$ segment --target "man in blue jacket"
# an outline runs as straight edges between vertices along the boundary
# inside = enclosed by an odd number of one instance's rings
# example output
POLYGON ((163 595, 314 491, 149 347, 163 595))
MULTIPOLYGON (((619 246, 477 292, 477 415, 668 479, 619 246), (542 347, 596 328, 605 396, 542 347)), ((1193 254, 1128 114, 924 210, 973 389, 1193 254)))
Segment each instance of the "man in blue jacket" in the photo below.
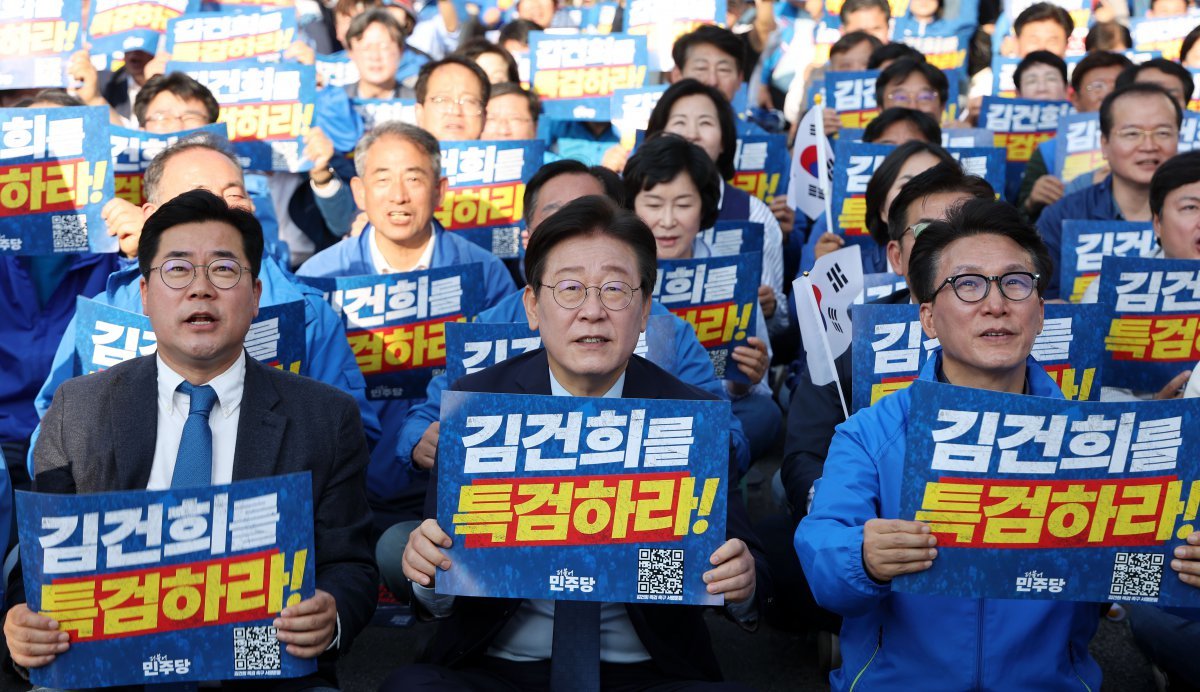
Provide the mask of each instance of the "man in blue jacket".
MULTIPOLYGON (((515 289, 508 271, 497 257, 455 234, 446 232, 433 217, 449 184, 442 175, 440 145, 432 135, 418 127, 394 121, 379 125, 361 139, 355 150, 356 177, 350 183, 357 205, 365 211, 370 223, 359 236, 345 239, 309 259, 299 270, 300 276, 325 277, 373 275, 479 263, 482 269, 484 305, 491 306, 515 289)), ((424 469, 414 468, 408 461, 412 447, 402 448, 396 440, 409 407, 422 401, 418 399, 377 401, 383 436, 373 453, 368 472, 368 491, 378 526, 385 527, 399 520, 420 519, 428 474, 424 469)))
MULTIPOLYGON (((893 592, 889 584, 894 577, 929 569, 937 557, 936 540, 924 522, 898 520, 910 394, 904 389, 855 414, 836 431, 810 513, 796 531, 795 546, 818 603, 844 616, 841 638, 842 667, 831 674, 832 689, 1035 689, 1100 688, 1101 670, 1087 650, 1101 614, 1095 603, 939 597, 893 592)), ((973 199, 951 214, 946 222, 932 222, 920 232, 909 260, 909 285, 921 304, 920 319, 926 335, 940 339, 941 348, 920 372, 921 379, 1008 393, 1061 398, 1059 388, 1028 354, 1043 325, 1043 299, 1051 264, 1045 245, 1010 204, 973 199)), ((1193 534, 1178 563, 1188 582, 1199 571, 1200 535, 1193 534)))

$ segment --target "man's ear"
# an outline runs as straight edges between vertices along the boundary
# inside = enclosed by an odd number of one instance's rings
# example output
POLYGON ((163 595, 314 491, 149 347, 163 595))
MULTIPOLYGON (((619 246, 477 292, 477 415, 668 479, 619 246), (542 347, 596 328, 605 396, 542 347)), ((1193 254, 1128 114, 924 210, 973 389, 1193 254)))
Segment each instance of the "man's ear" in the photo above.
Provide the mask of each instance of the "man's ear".
POLYGON ((350 181, 350 186, 353 198, 358 209, 365 210, 365 187, 361 178, 355 175, 350 181))
POLYGON ((526 285, 523 292, 522 300, 526 313, 528 323, 531 330, 539 331, 539 323, 536 309, 537 305, 537 299, 536 288, 531 285, 526 285))
POLYGON ((147 314, 147 296, 148 284, 146 276, 142 276, 139 280, 139 287, 142 310, 142 314, 147 314))
POLYGON ((933 322, 933 303, 922 303, 919 308, 919 315, 922 328, 927 338, 938 338, 937 332, 933 322))

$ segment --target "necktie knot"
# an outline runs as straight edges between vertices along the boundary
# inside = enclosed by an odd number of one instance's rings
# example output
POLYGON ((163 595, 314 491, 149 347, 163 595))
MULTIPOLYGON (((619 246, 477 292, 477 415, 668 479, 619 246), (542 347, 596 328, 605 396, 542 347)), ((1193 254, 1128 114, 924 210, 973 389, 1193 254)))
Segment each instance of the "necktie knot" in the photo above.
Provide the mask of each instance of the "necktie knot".
POLYGON ((196 386, 184 380, 177 389, 190 397, 189 415, 198 414, 207 419, 218 399, 215 389, 208 385, 196 386))

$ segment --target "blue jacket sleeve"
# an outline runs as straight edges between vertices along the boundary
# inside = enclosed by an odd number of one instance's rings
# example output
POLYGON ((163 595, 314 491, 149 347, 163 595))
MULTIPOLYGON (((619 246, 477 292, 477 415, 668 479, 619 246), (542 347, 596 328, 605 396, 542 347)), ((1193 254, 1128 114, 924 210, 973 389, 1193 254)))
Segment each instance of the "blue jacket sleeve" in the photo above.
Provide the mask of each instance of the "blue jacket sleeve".
MULTIPOLYGON (((337 190, 331 197, 324 197, 320 194, 314 192, 313 197, 315 205, 323 217, 326 227, 336 235, 340 237, 348 233, 359 210, 354 200, 353 195, 348 184, 339 178, 339 185, 337 190)), ((306 185, 311 184, 306 181, 306 185)))
POLYGON ((1037 221, 1037 229, 1047 248, 1054 269, 1051 274, 1044 299, 1058 299, 1060 295, 1060 278, 1059 265, 1061 261, 1061 244, 1062 224, 1065 217, 1065 209, 1064 202, 1068 201, 1069 197, 1065 197, 1044 210, 1037 221))
POLYGON ((409 409, 407 416, 397 437, 396 457, 401 463, 412 464, 412 451, 419 442, 426 429, 432 424, 440 420, 440 400, 442 392, 448 387, 447 377, 444 373, 433 377, 427 387, 426 394, 426 399, 419 404, 409 409))
POLYGON ((73 314, 63 334, 54 356, 47 378, 38 392, 34 403, 39 419, 44 417, 51 404, 53 396, 58 386, 76 375, 73 362, 74 358, 74 346, 76 330, 76 318, 73 314))
POLYGON ((502 299, 515 291, 516 287, 505 265, 497 258, 490 256, 490 261, 483 262, 482 266, 485 289, 485 309, 494 306, 502 299))
POLYGON ((363 428, 369 444, 373 446, 381 437, 382 431, 377 413, 365 396, 365 381, 347 341, 339 320, 327 303, 317 296, 305 294, 306 329, 306 344, 309 376, 339 388, 353 396, 361 413, 363 428))

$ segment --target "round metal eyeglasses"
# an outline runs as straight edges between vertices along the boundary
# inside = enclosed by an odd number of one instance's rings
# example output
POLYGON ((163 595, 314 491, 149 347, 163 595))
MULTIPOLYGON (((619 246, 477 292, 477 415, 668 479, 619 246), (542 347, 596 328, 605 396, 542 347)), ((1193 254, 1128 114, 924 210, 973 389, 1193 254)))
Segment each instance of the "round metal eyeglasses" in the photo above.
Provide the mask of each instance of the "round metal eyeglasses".
POLYGON ((226 290, 231 289, 237 285, 246 268, 235 260, 228 258, 218 258, 205 265, 196 265, 185 259, 172 259, 165 261, 159 266, 150 268, 151 272, 157 270, 164 284, 169 287, 177 290, 186 288, 192 284, 198 274, 200 268, 204 269, 210 283, 216 288, 226 290))
POLYGON ((554 300, 560 307, 570 310, 578 308, 583 305, 590 293, 595 290, 602 304, 606 309, 616 311, 622 310, 628 307, 632 301, 634 293, 641 290, 621 281, 610 281, 598 286, 586 286, 581 282, 573 280, 563 280, 554 285, 540 284, 544 287, 552 289, 554 300))

